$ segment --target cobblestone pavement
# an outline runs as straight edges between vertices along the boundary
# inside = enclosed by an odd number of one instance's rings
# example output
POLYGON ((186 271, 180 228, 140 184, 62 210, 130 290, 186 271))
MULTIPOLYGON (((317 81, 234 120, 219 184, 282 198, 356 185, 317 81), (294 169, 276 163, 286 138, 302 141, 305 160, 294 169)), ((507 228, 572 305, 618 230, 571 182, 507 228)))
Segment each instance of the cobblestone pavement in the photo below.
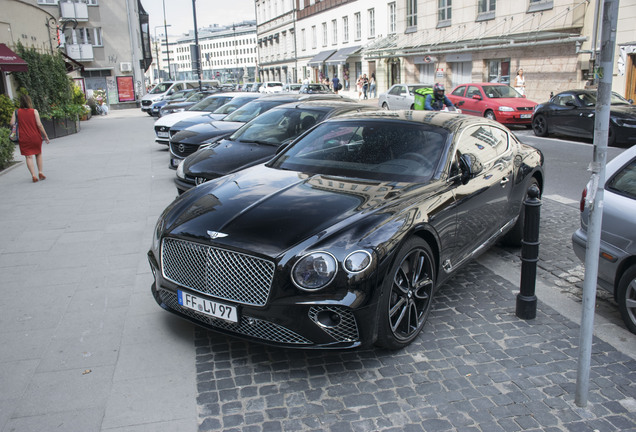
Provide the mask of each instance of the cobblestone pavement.
MULTIPOLYGON (((438 291, 426 328, 414 343, 402 350, 312 351, 278 349, 227 337, 200 329, 196 330, 199 431, 417 431, 636 431, 636 361, 598 338, 594 339, 590 380, 589 402, 586 408, 577 407, 574 402, 578 357, 579 326, 539 301, 536 320, 524 321, 515 317, 515 294, 510 282, 474 261, 459 272, 438 291)), ((583 268, 571 249, 570 236, 578 224, 578 208, 545 199, 542 208, 542 216, 539 276, 577 299, 583 275, 583 268)), ((511 262, 519 261, 519 250, 495 248, 494 253, 511 262)), ((612 313, 611 298, 601 299, 612 313)))

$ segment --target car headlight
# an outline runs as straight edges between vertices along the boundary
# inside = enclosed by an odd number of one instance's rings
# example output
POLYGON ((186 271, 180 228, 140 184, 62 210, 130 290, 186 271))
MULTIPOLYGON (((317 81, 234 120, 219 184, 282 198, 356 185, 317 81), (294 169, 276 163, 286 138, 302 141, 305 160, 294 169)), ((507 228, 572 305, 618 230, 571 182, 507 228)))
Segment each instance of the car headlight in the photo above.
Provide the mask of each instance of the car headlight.
POLYGON ((176 172, 177 179, 178 178, 183 180, 187 177, 185 177, 184 169, 184 165, 183 161, 180 162, 178 166, 176 172))
POLYGON ((304 256, 296 263, 292 269, 292 280, 295 285, 302 290, 311 291, 318 290, 328 285, 335 277, 337 269, 337 262, 334 256, 326 252, 313 252, 304 256))
POLYGON ((369 267, 371 263, 372 259, 371 254, 368 252, 363 250, 359 250, 353 252, 346 257, 344 261, 344 267, 347 272, 352 273, 359 273, 363 271, 369 267))
POLYGON ((157 253, 157 256, 159 256, 159 250, 161 238, 161 234, 162 234, 164 228, 163 217, 160 217, 157 222, 153 233, 152 248, 153 251, 157 253))
POLYGON ((500 106, 498 109, 498 111, 502 111, 509 112, 515 111, 515 109, 511 107, 505 106, 500 106))

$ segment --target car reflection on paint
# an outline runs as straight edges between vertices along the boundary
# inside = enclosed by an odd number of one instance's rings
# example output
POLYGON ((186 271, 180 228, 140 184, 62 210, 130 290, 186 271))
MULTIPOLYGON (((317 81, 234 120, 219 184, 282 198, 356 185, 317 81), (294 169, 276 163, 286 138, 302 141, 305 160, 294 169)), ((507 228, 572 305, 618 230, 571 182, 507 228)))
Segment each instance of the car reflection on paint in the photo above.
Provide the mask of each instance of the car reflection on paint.
POLYGON ((541 152, 519 142, 507 128, 489 120, 457 114, 416 111, 379 111, 335 117, 320 123, 268 162, 202 184, 178 197, 159 217, 148 256, 155 279, 151 290, 160 307, 208 329, 262 343, 301 348, 348 348, 373 345, 395 349, 411 344, 425 325, 435 292, 454 271, 498 240, 518 245, 521 237, 522 203, 529 186, 544 184, 541 152))

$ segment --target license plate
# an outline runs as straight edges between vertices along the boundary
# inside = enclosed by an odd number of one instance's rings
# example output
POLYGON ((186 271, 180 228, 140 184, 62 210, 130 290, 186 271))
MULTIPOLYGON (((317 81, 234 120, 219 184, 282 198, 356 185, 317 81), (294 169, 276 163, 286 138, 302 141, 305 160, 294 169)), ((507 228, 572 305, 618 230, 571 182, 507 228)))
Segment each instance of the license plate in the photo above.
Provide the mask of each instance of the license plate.
POLYGON ((238 314, 237 309, 235 306, 213 301, 179 290, 178 291, 178 301, 181 306, 212 317, 236 323, 238 323, 238 314))
POLYGON ((169 132, 163 132, 159 131, 158 133, 157 131, 157 136, 160 138, 169 138, 169 132))
POLYGON ((522 114, 521 113, 520 118, 524 119, 531 118, 532 116, 532 114, 522 114))

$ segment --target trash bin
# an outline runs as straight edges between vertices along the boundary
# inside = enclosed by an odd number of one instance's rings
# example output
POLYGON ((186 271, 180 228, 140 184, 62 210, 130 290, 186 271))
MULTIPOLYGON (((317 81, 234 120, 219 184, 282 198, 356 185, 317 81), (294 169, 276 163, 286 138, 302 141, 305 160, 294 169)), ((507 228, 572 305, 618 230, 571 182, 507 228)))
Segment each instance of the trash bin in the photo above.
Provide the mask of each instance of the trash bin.
POLYGON ((414 110, 425 110, 425 103, 427 95, 433 94, 433 88, 429 87, 424 87, 415 90, 414 95, 414 110))

